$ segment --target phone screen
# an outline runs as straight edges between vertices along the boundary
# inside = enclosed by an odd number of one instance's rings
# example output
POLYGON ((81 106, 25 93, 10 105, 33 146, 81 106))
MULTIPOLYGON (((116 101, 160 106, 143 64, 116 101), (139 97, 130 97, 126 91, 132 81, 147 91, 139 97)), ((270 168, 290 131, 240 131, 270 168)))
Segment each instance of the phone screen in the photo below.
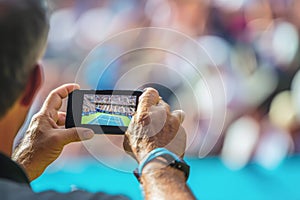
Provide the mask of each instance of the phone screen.
POLYGON ((135 111, 137 102, 137 97, 129 95, 118 95, 96 94, 84 94, 83 98, 82 107, 81 120, 81 124, 92 125, 116 126, 128 126, 133 115, 135 111))

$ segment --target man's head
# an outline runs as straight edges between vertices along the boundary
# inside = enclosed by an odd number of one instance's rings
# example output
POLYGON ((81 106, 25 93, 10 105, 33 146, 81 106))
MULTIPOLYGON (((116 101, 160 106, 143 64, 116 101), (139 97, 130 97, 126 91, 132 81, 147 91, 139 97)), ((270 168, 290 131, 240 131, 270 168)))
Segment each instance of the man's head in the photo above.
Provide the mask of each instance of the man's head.
POLYGON ((10 156, 12 151, 13 140, 16 134, 23 123, 36 93, 41 84, 42 80, 41 70, 38 62, 44 51, 48 30, 48 21, 43 0, 0 0, 0 131, 0 151, 10 156))
MULTIPOLYGON (((2 118, 20 97, 24 92, 30 81, 30 78, 34 78, 33 73, 37 73, 38 62, 43 53, 46 41, 48 30, 48 21, 45 9, 45 2, 41 0, 1 0, 0 3, 0 92, 0 119, 2 118)), ((32 102, 25 99, 24 103, 32 102)))

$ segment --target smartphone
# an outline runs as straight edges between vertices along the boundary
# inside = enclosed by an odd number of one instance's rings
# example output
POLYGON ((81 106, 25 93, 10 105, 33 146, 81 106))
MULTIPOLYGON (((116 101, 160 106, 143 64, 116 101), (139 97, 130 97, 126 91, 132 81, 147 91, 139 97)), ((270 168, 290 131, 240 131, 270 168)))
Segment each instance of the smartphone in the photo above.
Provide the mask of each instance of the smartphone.
POLYGON ((119 90, 76 90, 69 94, 65 126, 66 128, 77 127, 83 127, 92 129, 95 133, 100 134, 124 134, 137 108, 139 98, 143 91, 119 90))

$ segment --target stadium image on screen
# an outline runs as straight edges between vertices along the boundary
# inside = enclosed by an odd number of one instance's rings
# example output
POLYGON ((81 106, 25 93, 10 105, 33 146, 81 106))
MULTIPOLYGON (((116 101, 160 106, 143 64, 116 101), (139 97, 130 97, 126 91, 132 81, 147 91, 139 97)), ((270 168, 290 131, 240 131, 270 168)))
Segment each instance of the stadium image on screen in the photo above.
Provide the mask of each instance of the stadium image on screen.
POLYGON ((128 126, 133 115, 135 111, 136 101, 136 96, 120 95, 114 95, 92 94, 85 94, 83 100, 81 124, 101 125, 112 126, 128 126))

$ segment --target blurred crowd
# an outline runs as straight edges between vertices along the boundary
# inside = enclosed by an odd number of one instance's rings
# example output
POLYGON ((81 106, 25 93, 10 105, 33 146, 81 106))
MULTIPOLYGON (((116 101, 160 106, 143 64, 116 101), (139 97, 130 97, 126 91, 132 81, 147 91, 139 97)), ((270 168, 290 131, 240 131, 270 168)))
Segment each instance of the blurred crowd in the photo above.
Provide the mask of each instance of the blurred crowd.
MULTIPOLYGON (((47 51, 44 59, 45 83, 42 92, 39 96, 40 102, 36 102, 36 110, 51 89, 63 83, 76 81, 88 89, 113 89, 120 79, 131 70, 142 64, 147 64, 141 69, 126 78, 129 83, 142 79, 144 84, 158 89, 163 97, 174 109, 181 108, 187 113, 184 125, 188 135, 187 155, 200 157, 215 155, 220 156, 226 165, 235 169, 241 168, 248 163, 254 161, 267 168, 275 168, 285 157, 300 152, 300 75, 298 71, 300 64, 299 39, 300 33, 300 1, 296 0, 85 0, 50 0, 49 4, 50 10, 50 30, 47 51), (196 41, 208 54, 214 66, 205 63, 199 66, 206 73, 196 77, 193 69, 170 57, 168 53, 149 50, 150 60, 146 52, 121 59, 105 70, 103 77, 98 77, 96 72, 101 66, 101 58, 107 56, 106 48, 98 50, 99 57, 81 71, 83 60, 94 47, 108 38, 123 31, 144 27, 158 27, 172 29, 196 41), (213 116, 224 116, 217 125, 221 127, 218 133, 212 132, 211 126, 216 126, 213 116), (206 83, 214 83, 217 78, 222 80, 223 88, 209 88, 206 83), (154 67, 146 66, 150 63, 159 63, 154 67), (224 104, 225 110, 214 109, 223 106, 217 104, 224 104), (226 95, 221 95, 223 89, 226 95)), ((148 35, 144 40, 163 40, 157 35, 148 35)), ((111 151, 103 146, 102 151, 111 156, 111 151)), ((122 48, 123 43, 119 41, 113 48, 122 48)), ((112 141, 116 144, 121 144, 121 141, 112 141)))

